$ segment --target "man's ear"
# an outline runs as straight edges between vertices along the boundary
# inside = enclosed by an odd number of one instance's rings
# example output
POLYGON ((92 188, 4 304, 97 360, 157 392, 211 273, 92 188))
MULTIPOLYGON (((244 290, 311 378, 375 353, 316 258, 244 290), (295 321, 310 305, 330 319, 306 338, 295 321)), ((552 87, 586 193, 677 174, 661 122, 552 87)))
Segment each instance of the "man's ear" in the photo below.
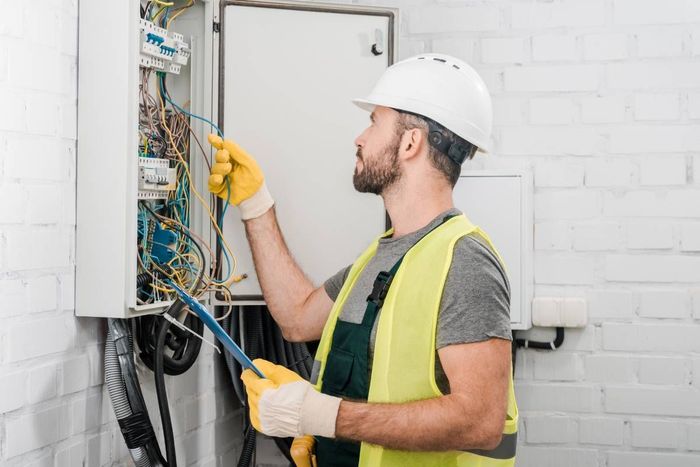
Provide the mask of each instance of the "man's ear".
POLYGON ((401 144, 402 152, 402 156, 406 159, 410 159, 414 157, 419 154, 421 147, 425 140, 421 131, 417 128, 413 128, 405 132, 402 138, 401 144))

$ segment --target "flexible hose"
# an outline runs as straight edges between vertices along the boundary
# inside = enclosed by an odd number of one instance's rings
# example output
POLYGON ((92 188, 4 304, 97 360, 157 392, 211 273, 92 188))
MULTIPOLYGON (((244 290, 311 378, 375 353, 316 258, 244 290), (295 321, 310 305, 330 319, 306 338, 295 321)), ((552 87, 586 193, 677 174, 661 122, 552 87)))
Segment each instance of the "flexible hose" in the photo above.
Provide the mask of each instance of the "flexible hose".
MULTIPOLYGON (((239 331, 243 337, 244 351, 252 358, 263 358, 291 369, 307 380, 310 376, 312 359, 305 343, 291 343, 285 340, 279 328, 265 306, 246 309, 241 308, 240 314, 233 313, 224 323, 226 331, 236 342, 240 342, 239 331)), ((255 430, 248 426, 245 432, 243 449, 238 465, 247 467, 252 460, 255 446, 255 430)), ((226 352, 224 356, 235 388, 240 385, 240 367, 230 355, 226 352)), ((289 461, 293 462, 290 452, 292 438, 273 438, 272 438, 282 453, 289 461)), ((245 396, 242 386, 239 397, 244 405, 246 404, 245 396)))
POLYGON ((251 426, 249 426, 246 431, 243 445, 241 455, 237 464, 237 467, 248 467, 252 464, 255 451, 256 443, 256 433, 255 429, 251 426))
MULTIPOLYGON (((261 311, 258 306, 254 310, 242 313, 243 333, 245 337, 245 349, 250 358, 253 359, 265 356, 264 339, 261 311)), ((238 467, 249 467, 252 463, 256 445, 256 431, 248 422, 242 451, 238 463, 238 467)), ((248 415, 245 420, 249 420, 248 415)), ((248 412, 248 406, 245 411, 248 412)))
MULTIPOLYGON (((156 344, 154 364, 154 377, 159 409, 162 423, 165 448, 168 467, 177 467, 177 463, 176 456, 173 431, 168 402, 165 380, 164 360, 165 342, 170 322, 163 319, 159 327, 156 344)), ((176 317, 185 305, 178 299, 165 311, 171 316, 176 317)))
MULTIPOLYGON (((138 412, 145 412, 145 406, 139 389, 135 396, 133 401, 129 401, 125 378, 130 378, 129 385, 133 389, 139 387, 138 380, 135 371, 130 371, 128 375, 123 373, 115 341, 115 333, 128 337, 127 343, 128 359, 125 358, 124 363, 133 363, 133 342, 127 326, 122 320, 109 319, 104 357, 105 373, 105 380, 111 402, 120 425, 126 420, 130 420, 134 412, 132 407, 138 412)), ((136 467, 160 467, 164 465, 162 457, 156 445, 152 442, 148 442, 142 446, 130 447, 129 451, 136 467)), ((129 439, 130 433, 124 432, 125 439, 129 439)), ((151 433, 150 421, 148 422, 151 433)))
MULTIPOLYGON (((234 390, 242 406, 246 406, 247 402, 243 385, 240 379, 241 368, 237 361, 232 356, 229 352, 224 351, 223 354, 231 379, 234 390)), ((240 339, 237 331, 239 328, 239 316, 240 308, 236 306, 229 315, 229 317, 224 320, 222 325, 225 331, 232 339, 236 344, 240 345, 240 339)))

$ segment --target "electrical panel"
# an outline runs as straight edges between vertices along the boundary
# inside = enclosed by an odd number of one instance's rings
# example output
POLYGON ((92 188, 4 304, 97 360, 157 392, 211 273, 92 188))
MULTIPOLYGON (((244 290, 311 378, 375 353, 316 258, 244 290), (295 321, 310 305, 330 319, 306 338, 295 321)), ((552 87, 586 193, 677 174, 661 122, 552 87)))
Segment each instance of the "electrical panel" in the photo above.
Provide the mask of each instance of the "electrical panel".
MULTIPOLYGON (((348 211, 344 221, 365 226, 353 239, 363 245, 384 228, 384 213, 379 200, 368 201, 352 191, 351 170, 337 170, 355 161, 351 142, 366 124, 367 115, 349 103, 349 99, 368 92, 372 83, 396 57, 396 9, 299 2, 188 0, 164 2, 125 0, 119 2, 85 1, 79 4, 79 56, 76 269, 76 316, 127 318, 162 312, 176 299, 171 284, 177 284, 205 302, 218 305, 243 304, 252 293, 257 304, 262 300, 241 225, 232 230, 229 222, 239 223, 236 210, 209 194, 207 184, 213 152, 206 138, 213 133, 235 139, 259 158, 271 186, 285 234, 305 269, 316 280, 351 260, 359 248, 353 243, 341 257, 338 247, 321 256, 313 248, 321 245, 300 229, 310 220, 319 221, 320 206, 290 202, 313 187, 300 177, 327 180, 333 185, 345 184, 340 197, 325 200, 348 211), (288 93, 295 72, 323 82, 314 88, 322 98, 306 99, 303 104, 276 99, 276 92, 288 93), (274 119, 282 118, 283 127, 307 142, 307 153, 285 154, 264 144, 274 140, 270 133, 280 123, 274 119), (269 167, 265 157, 312 157, 312 151, 319 152, 313 175, 292 159, 269 167), (350 73, 364 73, 362 80, 331 77, 332 64, 356 64, 350 73), (280 26, 276 34, 249 19, 251 14, 270 18, 280 26), (257 96, 251 106, 268 110, 265 115, 243 109, 240 95, 257 96), (279 65, 269 70, 244 66, 249 57, 254 62, 279 65), (314 28, 301 36, 296 28, 281 29, 301 22, 314 28), (329 26, 343 16, 352 31, 329 26), (241 25, 256 31, 255 38, 237 31, 241 25), (343 46, 310 53, 320 46, 338 43, 343 46), (282 60, 294 57, 290 66, 281 67, 282 60), (343 163, 335 163, 327 156, 331 152, 343 163), (318 137, 337 140, 337 147, 318 137), (330 92, 337 84, 344 92, 330 92), (358 68, 357 63, 367 63, 368 69, 358 68), (284 182, 296 178, 298 185, 284 182)), ((322 221, 323 235, 332 239, 338 225, 337 214, 320 212, 334 221, 322 221)), ((276 132, 280 144, 287 137, 276 132)), ((288 153, 294 142, 283 144, 288 153)))
POLYGON ((210 291, 227 292, 227 285, 217 276, 215 238, 211 237, 214 203, 205 188, 211 152, 206 141, 208 133, 215 132, 213 99, 215 42, 212 27, 216 5, 211 1, 154 2, 130 0, 121 2, 81 2, 79 16, 79 97, 76 268, 76 315, 125 318, 164 311, 175 298, 171 283, 178 284, 204 300, 210 291))

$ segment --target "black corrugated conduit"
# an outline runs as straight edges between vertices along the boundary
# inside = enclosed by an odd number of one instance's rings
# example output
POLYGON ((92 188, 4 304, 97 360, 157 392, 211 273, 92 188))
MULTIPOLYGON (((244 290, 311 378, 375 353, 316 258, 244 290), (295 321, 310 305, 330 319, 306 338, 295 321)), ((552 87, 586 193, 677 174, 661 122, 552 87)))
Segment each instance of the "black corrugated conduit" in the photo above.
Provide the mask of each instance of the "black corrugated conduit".
MULTIPOLYGON (((267 308, 263 306, 241 307, 231 313, 224 323, 224 327, 229 334, 244 350, 252 358, 263 358, 277 364, 282 365, 296 372, 305 379, 309 379, 313 360, 305 343, 290 343, 283 338, 281 330, 274 321, 267 308)), ((254 454, 256 434, 248 420, 244 435, 243 449, 237 465, 241 467, 250 467, 254 461, 254 454)), ((226 363, 229 370, 234 388, 243 406, 246 406, 245 392, 240 381, 241 367, 225 352, 226 363)), ((293 466, 294 465, 289 451, 293 438, 273 438, 277 446, 293 466)))
MULTIPOLYGON (((236 396, 244 407, 246 404, 245 390, 241 380, 234 375, 241 375, 241 368, 237 361, 233 358, 229 352, 223 351, 224 358, 229 372, 236 396)), ((223 320, 222 326, 227 334, 230 335, 236 344, 241 345, 240 338, 240 332, 239 319, 240 307, 237 306, 232 309, 228 319, 223 320)))
POLYGON ((109 395, 122 433, 136 467, 163 467, 167 465, 160 452, 146 408, 140 388, 133 358, 133 342, 127 320, 109 319, 104 358, 105 370, 105 379, 109 395))

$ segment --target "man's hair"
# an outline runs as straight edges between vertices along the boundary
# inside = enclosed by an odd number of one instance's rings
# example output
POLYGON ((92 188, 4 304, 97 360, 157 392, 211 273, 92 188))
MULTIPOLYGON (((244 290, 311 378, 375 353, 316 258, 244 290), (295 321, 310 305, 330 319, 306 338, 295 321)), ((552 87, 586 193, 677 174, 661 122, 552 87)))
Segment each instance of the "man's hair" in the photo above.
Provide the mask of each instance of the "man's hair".
MULTIPOLYGON (((448 155, 436 148, 428 141, 429 157, 432 164, 448 181, 453 188, 456 184, 461 174, 461 165, 452 160, 448 155)), ((419 115, 398 110, 399 114, 397 121, 397 126, 396 131, 399 136, 406 130, 417 128, 424 131, 427 138, 429 131, 429 126, 426 117, 419 115)), ((436 123, 439 128, 442 135, 450 141, 455 141, 460 142, 471 148, 466 160, 469 160, 473 158, 478 148, 441 125, 436 123)))

